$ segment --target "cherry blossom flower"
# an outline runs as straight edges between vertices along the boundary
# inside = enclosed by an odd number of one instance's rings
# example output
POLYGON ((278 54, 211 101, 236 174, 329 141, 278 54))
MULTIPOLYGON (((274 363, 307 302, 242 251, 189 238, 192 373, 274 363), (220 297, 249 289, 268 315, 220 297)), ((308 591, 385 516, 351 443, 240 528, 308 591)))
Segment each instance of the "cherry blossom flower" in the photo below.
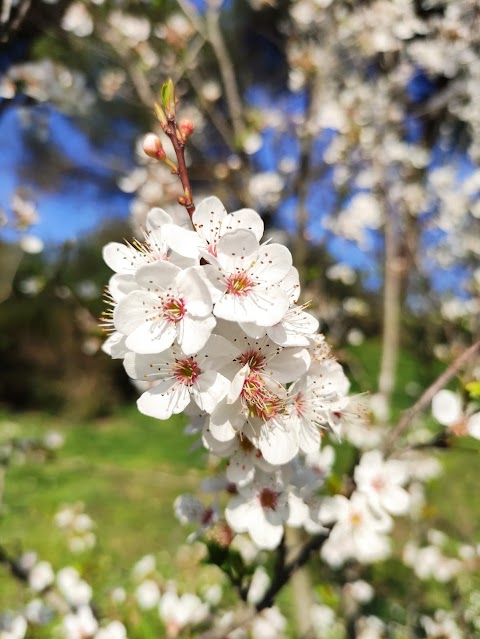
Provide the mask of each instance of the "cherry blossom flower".
POLYGON ((80 577, 79 572, 74 568, 69 566, 62 569, 57 574, 56 581, 59 590, 69 604, 75 607, 83 606, 89 604, 92 596, 92 590, 90 585, 80 577))
POLYGON ((453 433, 459 436, 468 435, 480 440, 480 412, 469 414, 468 408, 464 409, 460 396, 452 391, 444 389, 436 394, 432 400, 432 416, 441 424, 448 427, 453 433))
POLYGON ((277 639, 283 636, 287 626, 287 622, 277 606, 273 606, 264 610, 256 616, 251 625, 251 633, 253 639, 277 639))
POLYGON ((134 276, 139 290, 132 291, 118 302, 113 315, 114 324, 118 331, 127 336, 125 342, 127 348, 141 354, 160 353, 170 347, 176 339, 186 356, 196 352, 204 347, 216 323, 212 313, 212 303, 208 289, 201 275, 201 267, 190 267, 183 270, 167 262, 160 262, 139 268, 134 276))
POLYGON ((41 592, 51 585, 53 582, 55 577, 54 572, 50 563, 46 561, 41 561, 35 565, 29 573, 28 578, 29 586, 37 592, 41 592))
POLYGON ((230 384, 227 378, 218 372, 232 357, 232 351, 230 343, 220 336, 212 335, 206 346, 199 353, 186 356, 178 347, 174 346, 157 355, 147 355, 128 353, 125 357, 124 363, 127 373, 134 379, 142 379, 152 382, 157 382, 155 386, 143 393, 137 403, 140 412, 159 419, 167 419, 173 414, 177 414, 183 411, 193 399, 199 408, 210 414, 222 398, 227 394, 230 384))
POLYGON ((94 636, 98 628, 98 623, 89 605, 81 605, 76 611, 75 613, 68 614, 63 618, 62 627, 62 632, 65 639, 83 639, 94 636))
POLYGON ((443 389, 434 396, 432 400, 432 415, 441 425, 449 426, 458 421, 460 421, 463 416, 462 403, 461 398, 455 392, 445 389, 443 389))
POLYGON ((116 328, 113 317, 114 310, 121 299, 137 288, 136 282, 130 275, 124 274, 116 274, 111 277, 104 298, 109 307, 108 310, 104 311, 100 320, 102 329, 108 336, 102 345, 102 350, 114 359, 123 359, 128 350, 126 346, 126 335, 118 331, 116 328))
POLYGON ((325 500, 320 507, 319 518, 322 523, 336 522, 329 536, 322 548, 321 555, 331 566, 338 566, 344 563, 347 559, 352 558, 364 563, 369 563, 385 559, 390 553, 390 545, 387 533, 392 529, 392 519, 384 512, 374 514, 365 495, 355 491, 349 500, 341 494, 325 500))
POLYGON ((167 633, 169 637, 176 637, 182 629, 187 626, 200 624, 207 619, 209 613, 209 609, 208 605, 204 603, 195 595, 191 593, 185 593, 179 597, 174 590, 169 590, 162 595, 159 607, 159 615, 165 623, 167 628, 167 633))
POLYGON ((157 583, 151 579, 146 579, 138 585, 135 591, 135 597, 141 610, 148 610, 153 608, 160 602, 160 590, 157 583))
POLYGON ((206 252, 202 252, 202 257, 210 263, 203 268, 210 284, 214 306, 215 317, 237 322, 253 322, 261 326, 271 326, 280 322, 290 306, 288 297, 279 284, 292 268, 292 257, 287 248, 279 244, 260 244, 252 231, 238 229, 222 236, 217 243, 216 257, 206 252))
POLYGON ((168 244, 174 251, 183 256, 197 259, 205 253, 217 257, 217 246, 220 239, 224 235, 237 229, 244 229, 252 232, 259 242, 262 238, 264 227, 263 220, 253 209, 242 209, 229 214, 219 199, 215 197, 208 197, 200 202, 193 214, 192 219, 194 230, 190 230, 186 227, 181 228, 176 224, 165 224, 162 230, 168 244))
POLYGON ((254 542, 259 548, 270 549, 276 548, 279 544, 283 535, 284 524, 288 524, 289 519, 297 513, 290 513, 288 490, 280 470, 273 474, 268 474, 257 470, 254 479, 251 483, 238 487, 238 494, 231 499, 225 511, 225 515, 228 523, 235 532, 248 532, 254 542))
POLYGON ((205 506, 198 498, 193 495, 188 494, 184 494, 177 497, 174 502, 174 510, 176 518, 183 524, 189 524, 194 523, 199 525, 198 530, 190 535, 187 540, 191 542, 195 540, 216 523, 220 518, 218 507, 215 503, 210 506, 205 506))
POLYGON ((228 394, 212 413, 208 426, 212 436, 220 441, 231 441, 237 432, 244 432, 261 452, 266 461, 272 464, 282 464, 291 460, 298 450, 297 434, 293 428, 289 428, 285 421, 287 396, 284 385, 307 370, 310 360, 307 350, 299 347, 284 349, 270 342, 267 337, 257 341, 244 335, 243 339, 233 336, 233 343, 239 343, 240 352, 234 361, 235 374, 228 394))
POLYGON ((182 229, 191 225, 186 211, 181 209, 177 210, 171 215, 157 207, 150 210, 147 216, 146 227, 144 233, 144 242, 134 241, 133 244, 125 243, 111 242, 103 247, 103 258, 106 263, 115 273, 132 275, 142 266, 156 262, 169 260, 173 263, 183 267, 192 266, 196 260, 186 260, 171 252, 164 238, 164 231, 165 225, 175 223, 175 228, 182 229))
POLYGON ((240 325, 247 335, 258 339, 266 335, 277 344, 284 346, 307 346, 311 344, 310 340, 319 328, 319 322, 314 316, 304 310, 308 305, 298 305, 298 301, 300 294, 299 274, 296 268, 292 267, 290 271, 280 283, 281 288, 287 293, 290 305, 280 322, 272 326, 259 326, 255 323, 251 322, 241 322, 240 325))
POLYGON ((394 515, 406 514, 410 506, 410 495, 403 487, 409 477, 407 464, 399 460, 390 460, 384 461, 380 450, 373 450, 363 454, 359 464, 354 470, 354 478, 358 491, 366 496, 372 508, 376 511, 385 510, 394 515))
POLYGON ((340 394, 339 389, 334 376, 329 375, 330 364, 317 365, 317 374, 312 376, 307 374, 294 383, 289 390, 290 400, 288 406, 289 415, 288 422, 297 432, 300 449, 305 453, 315 453, 320 447, 321 434, 319 428, 330 429, 334 417, 347 406, 349 400, 340 394), (320 367, 325 371, 321 374, 320 367))

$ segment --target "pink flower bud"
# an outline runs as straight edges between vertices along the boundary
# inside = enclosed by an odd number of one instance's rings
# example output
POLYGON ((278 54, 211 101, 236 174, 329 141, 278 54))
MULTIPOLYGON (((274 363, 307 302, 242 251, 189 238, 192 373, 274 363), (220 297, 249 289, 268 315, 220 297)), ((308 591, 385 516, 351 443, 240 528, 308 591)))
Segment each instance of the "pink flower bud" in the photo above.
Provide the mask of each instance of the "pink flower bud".
POLYGON ((145 138, 143 145, 143 149, 146 155, 152 158, 159 160, 163 160, 167 157, 161 141, 159 137, 154 134, 148 134, 145 138))
POLYGON ((183 119, 182 119, 179 124, 179 129, 182 135, 185 139, 189 137, 194 131, 195 127, 193 122, 191 120, 183 119))

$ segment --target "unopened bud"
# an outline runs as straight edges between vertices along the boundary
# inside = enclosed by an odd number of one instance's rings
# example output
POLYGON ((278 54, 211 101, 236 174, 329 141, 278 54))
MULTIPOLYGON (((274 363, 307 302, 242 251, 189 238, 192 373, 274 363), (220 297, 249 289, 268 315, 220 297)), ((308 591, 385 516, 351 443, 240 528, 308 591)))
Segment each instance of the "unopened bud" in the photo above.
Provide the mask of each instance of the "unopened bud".
POLYGON ((187 139, 193 133, 195 128, 194 124, 191 120, 183 119, 179 123, 178 127, 184 139, 187 139))
POLYGON ((208 538, 220 546, 225 548, 229 547, 232 542, 235 535, 231 528, 225 523, 220 522, 213 527, 208 533, 208 538))
POLYGON ((175 88, 172 79, 170 79, 162 85, 161 94, 162 102, 167 118, 175 118, 175 88))
POLYGON ((185 206, 187 202, 186 198, 182 196, 178 197, 178 203, 183 206, 185 206))
POLYGON ((154 134, 148 134, 145 138, 143 145, 143 149, 146 155, 152 158, 159 160, 164 160, 166 157, 166 153, 164 149, 161 141, 159 137, 154 134))
POLYGON ((155 113, 155 115, 164 130, 168 126, 168 122, 167 118, 163 109, 159 104, 155 103, 154 107, 155 113))

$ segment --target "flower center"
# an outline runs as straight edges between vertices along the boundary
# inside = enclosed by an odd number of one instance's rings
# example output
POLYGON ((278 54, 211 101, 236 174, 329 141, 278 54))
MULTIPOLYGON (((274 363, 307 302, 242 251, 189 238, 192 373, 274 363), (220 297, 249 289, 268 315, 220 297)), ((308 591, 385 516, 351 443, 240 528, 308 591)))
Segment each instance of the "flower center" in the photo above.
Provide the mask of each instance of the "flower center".
POLYGON ((254 284, 245 271, 240 273, 229 275, 226 281, 227 287, 227 293, 240 297, 244 296, 253 288, 254 284))
POLYGON ((304 395, 302 392, 298 392, 294 399, 294 409, 298 417, 304 415, 306 408, 306 404, 304 395))
POLYGON ((257 417, 265 421, 267 421, 284 411, 285 403, 281 398, 266 387, 262 379, 259 375, 253 374, 246 379, 241 393, 241 399, 243 404, 246 408, 250 417, 257 417))
POLYGON ((350 517, 350 520, 353 527, 358 527, 362 522, 362 518, 361 514, 357 512, 353 512, 350 517))
POLYGON ((204 509, 204 511, 201 518, 201 524, 204 526, 209 526, 213 523, 214 519, 215 512, 213 508, 209 507, 204 509))
POLYGON ((242 354, 239 359, 242 367, 248 364, 250 371, 254 373, 259 372, 264 368, 266 360, 264 356, 258 351, 251 349, 243 353, 242 354))
POLYGON ((268 488, 264 488, 259 495, 259 500, 261 505, 263 509, 268 510, 275 510, 277 506, 278 502, 278 494, 272 490, 268 488))
POLYGON ((176 323, 183 319, 186 312, 185 303, 183 299, 169 298, 163 304, 162 310, 164 318, 169 322, 176 323))
POLYGON ((372 480, 371 484, 374 490, 379 491, 383 490, 385 486, 385 484, 384 480, 380 477, 377 477, 372 480))
POLYGON ((181 360, 176 360, 173 366, 173 374, 176 379, 183 384, 188 385, 192 385, 201 373, 201 369, 193 357, 189 357, 181 360))

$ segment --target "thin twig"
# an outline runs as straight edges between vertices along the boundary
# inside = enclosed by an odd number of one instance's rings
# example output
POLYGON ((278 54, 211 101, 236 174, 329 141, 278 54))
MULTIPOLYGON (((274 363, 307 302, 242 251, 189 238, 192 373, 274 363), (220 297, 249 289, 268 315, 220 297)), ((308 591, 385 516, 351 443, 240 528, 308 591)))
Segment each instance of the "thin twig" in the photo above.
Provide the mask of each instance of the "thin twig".
POLYGON ((214 0, 208 0, 207 5, 206 19, 207 25, 208 39, 213 49, 219 68, 224 86, 227 105, 230 115, 234 132, 236 146, 240 143, 244 131, 244 127, 242 113, 242 103, 236 79, 234 67, 219 25, 220 13, 214 0))
POLYGON ((390 455, 396 441, 408 427, 416 415, 425 409, 431 402, 436 393, 442 389, 466 364, 473 357, 480 354, 480 339, 461 354, 424 392, 414 405, 403 414, 399 422, 391 432, 387 440, 384 451, 386 456, 390 455))
POLYGON ((192 192, 185 160, 185 142, 180 142, 177 136, 177 127, 175 117, 171 117, 167 116, 168 122, 166 126, 162 127, 165 133, 170 140, 176 155, 178 166, 178 175, 181 181, 184 193, 184 198, 180 198, 184 201, 179 201, 186 209, 190 217, 191 218, 195 210, 195 206, 192 197, 192 192))
POLYGON ((293 560, 287 564, 283 566, 283 568, 272 582, 269 588, 260 602, 256 604, 256 609, 259 613, 266 608, 271 607, 277 594, 286 584, 294 573, 300 568, 308 562, 313 552, 321 548, 323 544, 329 536, 329 532, 314 535, 301 549, 293 560))

